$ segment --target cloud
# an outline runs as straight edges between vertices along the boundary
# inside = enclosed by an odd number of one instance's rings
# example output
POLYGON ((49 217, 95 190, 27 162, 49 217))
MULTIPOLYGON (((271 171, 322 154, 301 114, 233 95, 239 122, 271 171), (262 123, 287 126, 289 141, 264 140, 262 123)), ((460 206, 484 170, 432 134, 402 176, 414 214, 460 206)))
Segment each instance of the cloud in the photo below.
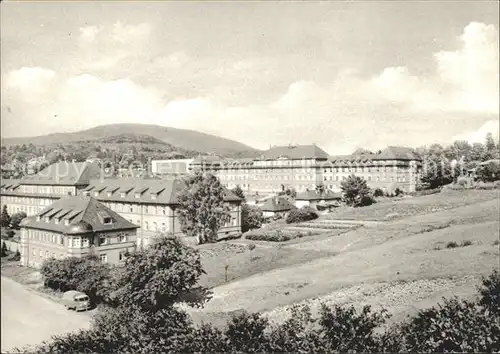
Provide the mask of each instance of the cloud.
POLYGON ((479 129, 472 131, 467 132, 457 135, 453 137, 453 141, 458 140, 465 140, 471 143, 479 142, 484 144, 487 133, 492 133, 493 138, 497 141, 499 141, 500 120, 496 119, 490 120, 484 123, 479 129))
POLYGON ((37 87, 44 86, 47 82, 52 80, 57 74, 52 70, 38 67, 24 67, 17 70, 12 71, 7 74, 4 81, 2 79, 2 85, 5 85, 5 88, 32 89, 30 88, 37 87))
POLYGON ((91 42, 95 41, 96 38, 99 33, 103 30, 103 26, 87 26, 79 29, 80 33, 79 40, 83 42, 91 42))
MULTIPOLYGON (((271 144, 318 144, 330 153, 348 153, 359 147, 378 149, 390 144, 418 146, 435 142, 448 143, 451 136, 483 141, 485 131, 498 130, 498 31, 494 26, 477 23, 470 23, 458 38, 456 49, 428 54, 434 61, 433 70, 417 74, 404 65, 387 67, 368 77, 346 67, 332 80, 297 79, 289 83, 280 79, 280 69, 274 61, 266 68, 265 59, 227 59, 211 62, 204 59, 196 60, 180 49, 145 61, 139 47, 151 37, 151 28, 148 24, 131 26, 118 23, 110 28, 87 28, 81 32, 86 37, 84 62, 103 69, 123 62, 130 71, 161 80, 146 83, 124 73, 113 72, 119 79, 107 80, 101 75, 91 72, 63 77, 45 68, 24 68, 6 74, 1 87, 10 94, 1 103, 11 107, 19 119, 9 121, 3 135, 31 135, 88 128, 104 123, 135 122, 151 123, 206 132, 233 139, 260 148, 266 148, 271 144), (261 88, 257 82, 280 87, 280 94, 256 102, 227 99, 251 86, 258 92, 261 88), (58 120, 47 124, 43 120, 57 112, 58 120), (104 55, 94 56, 100 45, 104 47, 104 55), (40 95, 29 94, 34 86, 40 95)), ((82 70, 86 67, 80 62, 75 64, 82 70)))

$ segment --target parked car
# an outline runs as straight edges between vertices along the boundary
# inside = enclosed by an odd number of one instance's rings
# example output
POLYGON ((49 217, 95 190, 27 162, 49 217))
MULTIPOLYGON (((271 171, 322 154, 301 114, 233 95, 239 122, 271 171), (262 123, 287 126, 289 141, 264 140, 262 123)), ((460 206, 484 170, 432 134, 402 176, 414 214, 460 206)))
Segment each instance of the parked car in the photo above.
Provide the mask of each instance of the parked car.
POLYGON ((90 309, 90 302, 89 298, 85 293, 77 291, 72 290, 64 293, 62 299, 62 301, 66 309, 70 310, 74 309, 76 311, 85 311, 90 309))

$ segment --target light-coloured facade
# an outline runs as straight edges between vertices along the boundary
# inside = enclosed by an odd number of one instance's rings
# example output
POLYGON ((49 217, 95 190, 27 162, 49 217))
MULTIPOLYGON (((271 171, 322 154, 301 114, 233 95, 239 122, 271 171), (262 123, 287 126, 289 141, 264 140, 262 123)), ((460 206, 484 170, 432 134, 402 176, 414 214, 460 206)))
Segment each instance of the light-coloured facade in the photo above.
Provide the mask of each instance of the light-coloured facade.
MULTIPOLYGON (((182 182, 178 179, 141 179, 137 178, 105 179, 91 179, 72 186, 53 184, 36 184, 36 177, 27 181, 15 180, 2 180, 0 191, 1 208, 5 204, 10 215, 23 210, 28 216, 34 215, 61 198, 73 194, 92 197, 123 217, 138 226, 137 235, 137 244, 147 246, 157 234, 171 234, 179 236, 183 235, 178 215, 178 204, 175 197, 182 187, 182 182)), ((231 217, 230 221, 219 230, 219 238, 239 235, 241 231, 241 200, 226 190, 226 202, 230 209, 231 217)))
POLYGON ((398 147, 389 147, 377 154, 330 156, 324 151, 315 145, 304 145, 302 146, 290 146, 274 147, 266 151, 259 157, 250 159, 226 160, 222 159, 206 158, 195 159, 192 164, 193 170, 198 169, 214 172, 219 178, 224 186, 231 189, 239 185, 245 193, 266 195, 283 191, 290 188, 300 193, 309 190, 314 190, 320 186, 333 191, 340 191, 341 182, 352 174, 364 178, 372 189, 379 188, 387 192, 392 192, 397 188, 406 192, 415 192, 421 166, 421 159, 408 148, 398 147))
POLYGON ((136 232, 137 226, 129 222, 91 198, 77 196, 68 198, 64 197, 58 200, 38 213, 23 220, 21 224, 21 241, 20 245, 21 261, 22 265, 39 268, 46 259, 53 258, 60 259, 68 257, 82 257, 90 253, 95 254, 101 261, 116 264, 120 263, 124 258, 124 254, 133 250, 136 246, 136 232))

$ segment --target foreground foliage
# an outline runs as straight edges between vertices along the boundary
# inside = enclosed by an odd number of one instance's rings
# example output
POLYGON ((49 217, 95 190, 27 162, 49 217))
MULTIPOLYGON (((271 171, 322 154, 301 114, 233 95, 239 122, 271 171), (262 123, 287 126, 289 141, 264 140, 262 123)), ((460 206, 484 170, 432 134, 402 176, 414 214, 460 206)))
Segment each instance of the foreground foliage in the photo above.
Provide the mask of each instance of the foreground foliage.
MULTIPOLYGON (((109 307, 95 316, 90 329, 53 338, 50 342, 44 342, 33 350, 37 353, 156 353, 191 352, 199 353, 214 352, 248 353, 267 352, 484 352, 494 352, 500 350, 500 312, 499 307, 500 277, 497 271, 483 281, 477 301, 445 300, 443 304, 421 311, 415 316, 399 324, 390 326, 386 323, 389 316, 385 310, 375 311, 368 306, 362 308, 322 305, 317 316, 313 316, 308 306, 294 306, 289 318, 281 324, 272 324, 261 314, 242 313, 232 318, 223 329, 206 323, 196 327, 187 314, 174 305, 185 300, 185 294, 197 289, 197 282, 201 272, 197 251, 190 249, 174 239, 163 239, 149 251, 135 252, 127 261, 123 270, 113 282, 119 288, 114 307, 109 307)), ((205 298, 200 298, 192 302, 201 304, 205 298)))
POLYGON ((46 286, 52 289, 61 291, 76 290, 86 293, 94 304, 102 303, 108 295, 108 282, 110 278, 111 267, 105 263, 101 263, 96 256, 88 256, 81 258, 70 257, 62 259, 51 258, 43 263, 40 272, 44 277, 46 286))
POLYGON ((181 224, 182 232, 187 235, 193 237, 197 237, 200 243, 215 242, 217 239, 218 230, 228 222, 230 221, 230 211, 228 205, 224 202, 225 192, 218 178, 212 174, 197 172, 192 176, 185 178, 184 183, 184 188, 178 196, 179 206, 179 219, 181 224))
POLYGON ((312 207, 308 206, 303 206, 302 208, 296 209, 292 209, 289 213, 286 219, 286 223, 288 224, 301 222, 313 220, 318 218, 318 213, 312 207))

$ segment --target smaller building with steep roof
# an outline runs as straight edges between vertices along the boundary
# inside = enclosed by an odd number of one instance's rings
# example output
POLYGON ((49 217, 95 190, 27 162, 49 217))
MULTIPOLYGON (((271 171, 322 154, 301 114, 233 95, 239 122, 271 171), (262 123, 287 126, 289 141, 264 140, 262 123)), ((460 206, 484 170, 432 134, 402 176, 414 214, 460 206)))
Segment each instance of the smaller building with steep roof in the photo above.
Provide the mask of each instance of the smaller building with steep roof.
POLYGON ((263 212, 264 218, 280 217, 286 217, 291 210, 297 208, 293 204, 286 199, 282 197, 273 196, 272 198, 268 198, 260 207, 263 212))
POLYGON ((81 257, 92 253, 99 257, 102 262, 117 264, 123 260, 125 253, 133 250, 136 246, 136 231, 138 226, 130 222, 92 197, 78 196, 68 196, 58 200, 35 215, 25 218, 21 223, 21 265, 40 268, 44 261, 50 258, 81 257))

